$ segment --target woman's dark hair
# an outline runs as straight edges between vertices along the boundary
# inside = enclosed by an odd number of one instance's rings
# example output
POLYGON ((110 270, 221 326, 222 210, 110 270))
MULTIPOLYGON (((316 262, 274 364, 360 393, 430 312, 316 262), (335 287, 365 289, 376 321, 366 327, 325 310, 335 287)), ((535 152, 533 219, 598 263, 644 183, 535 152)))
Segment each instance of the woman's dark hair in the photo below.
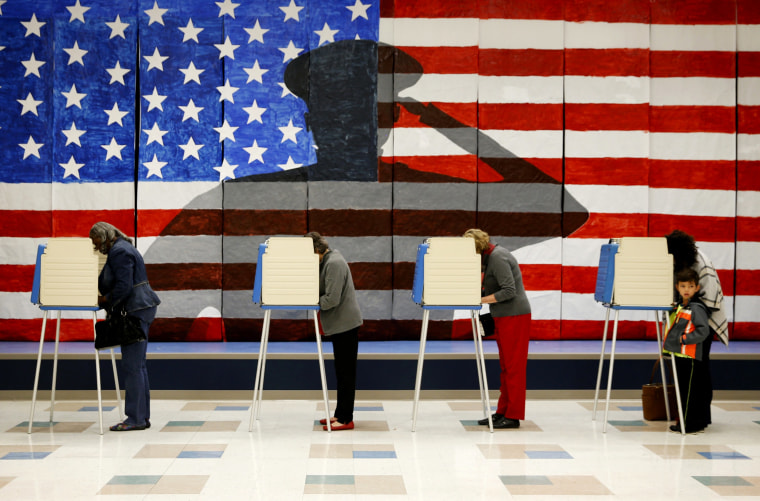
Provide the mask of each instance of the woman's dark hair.
POLYGON ((680 230, 675 230, 665 236, 667 242, 668 252, 673 255, 674 263, 674 270, 679 270, 692 267, 697 262, 697 249, 694 238, 690 235, 680 230))
POLYGON ((323 254, 330 248, 325 238, 321 236, 318 232, 309 232, 304 236, 312 238, 313 242, 313 248, 316 253, 323 254))

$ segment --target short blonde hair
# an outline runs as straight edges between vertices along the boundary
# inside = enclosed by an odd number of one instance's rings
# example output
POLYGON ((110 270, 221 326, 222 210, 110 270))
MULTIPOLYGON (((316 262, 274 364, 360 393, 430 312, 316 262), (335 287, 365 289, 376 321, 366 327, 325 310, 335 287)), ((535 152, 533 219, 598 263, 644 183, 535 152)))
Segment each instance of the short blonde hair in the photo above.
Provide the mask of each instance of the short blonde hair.
POLYGON ((473 238, 475 241, 476 252, 480 255, 483 251, 487 250, 490 244, 490 237, 485 231, 478 229, 473 228, 466 231, 463 236, 466 237, 473 238))

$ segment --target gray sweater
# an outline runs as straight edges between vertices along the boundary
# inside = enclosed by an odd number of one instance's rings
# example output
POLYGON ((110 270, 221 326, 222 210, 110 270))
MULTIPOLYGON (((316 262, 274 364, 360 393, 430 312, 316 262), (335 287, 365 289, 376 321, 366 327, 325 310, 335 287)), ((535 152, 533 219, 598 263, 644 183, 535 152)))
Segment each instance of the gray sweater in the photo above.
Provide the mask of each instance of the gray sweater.
POLYGON ((514 316, 531 313, 530 305, 525 291, 519 266, 514 256, 506 249, 497 245, 489 256, 483 255, 485 267, 483 282, 483 297, 494 294, 497 302, 489 305, 491 316, 496 317, 514 316))
POLYGON ((345 332, 362 325, 363 321, 356 297, 355 290, 350 270, 345 260, 338 250, 329 250, 324 256, 320 264, 319 297, 320 314, 321 322, 325 335, 331 335, 345 332))

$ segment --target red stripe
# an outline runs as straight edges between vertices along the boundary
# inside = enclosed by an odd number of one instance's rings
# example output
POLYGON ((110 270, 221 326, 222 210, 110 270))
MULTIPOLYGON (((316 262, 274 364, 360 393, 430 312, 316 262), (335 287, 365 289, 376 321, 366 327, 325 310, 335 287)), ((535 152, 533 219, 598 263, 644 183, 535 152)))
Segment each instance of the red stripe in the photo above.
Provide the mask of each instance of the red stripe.
POLYGON ((565 20, 572 22, 583 22, 585 21, 606 22, 649 23, 650 0, 622 0, 611 2, 607 0, 565 0, 565 20))
POLYGON ((486 19, 492 18, 497 19, 501 18, 516 19, 559 20, 563 20, 563 0, 533 0, 529 2, 522 0, 502 0, 496 2, 492 1, 478 2, 478 5, 481 18, 486 19))
POLYGON ((737 52, 738 64, 738 77, 756 77, 760 76, 760 52, 737 52))
POLYGON ((566 184, 590 185, 646 185, 649 177, 649 159, 643 158, 573 158, 567 157, 565 161, 565 180, 566 184))
MULTIPOLYGON (((584 320, 561 320, 561 340, 597 340, 601 341, 604 330, 604 321, 584 320)), ((636 321, 624 319, 624 313, 618 323, 617 340, 652 339, 652 352, 653 356, 657 353, 655 323, 651 320, 636 321)), ((599 305, 599 312, 604 310, 603 306, 599 305)))
MULTIPOLYGON (((40 310, 39 318, 31 319, 4 319, 1 321, 4 334, 1 341, 30 341, 39 342, 42 325, 42 318, 43 314, 40 310)), ((65 319, 61 319, 60 336, 60 341, 81 341, 94 342, 94 333, 91 319, 65 319)), ((55 341, 56 321, 51 315, 46 325, 45 336, 45 341, 55 341)))
POLYGON ((405 61, 402 57, 396 56, 396 65, 393 69, 393 73, 398 74, 412 73, 417 74, 478 74, 478 46, 456 47, 424 47, 402 46, 396 48, 400 51, 411 57, 414 61, 405 61))
POLYGON ((95 211, 79 210, 75 211, 65 210, 48 211, 20 210, 14 210, 0 211, 0 235, 7 237, 38 238, 57 237, 86 237, 93 224, 100 221, 107 221, 128 234, 134 234, 134 210, 105 210, 95 211))
POLYGON ((606 130, 649 130, 649 107, 648 103, 634 104, 627 104, 565 103, 565 126, 566 130, 583 131, 606 130))
POLYGON ((649 187, 654 188, 708 189, 719 190, 735 190, 736 186, 735 169, 735 161, 668 160, 651 159, 650 163, 649 176, 649 187), (722 174, 716 177, 716 172, 720 172, 722 174), (688 176, 683 175, 688 172, 688 176))
POLYGON ((738 132, 744 134, 760 134, 760 106, 755 106, 737 105, 738 121, 738 132))
MULTIPOLYGON (((471 182, 477 182, 478 178, 478 168, 477 157, 474 155, 462 155, 458 156, 445 156, 427 157, 423 156, 413 157, 394 157, 393 161, 404 164, 411 169, 426 172, 435 173, 471 182)), ((489 179, 498 180, 503 179, 497 174, 493 173, 489 179)))
POLYGON ((651 23, 656 24, 677 24, 681 25, 700 24, 736 24, 736 1, 716 0, 691 0, 687 2, 680 0, 659 0, 651 3, 651 23))
POLYGON ((0 276, 3 277, 0 283, 0 290, 7 292, 26 292, 31 291, 33 285, 35 265, 6 265, 0 264, 0 276))
POLYGON ((658 214, 649 214, 649 235, 643 236, 663 236, 670 233, 675 227, 693 236, 697 242, 701 241, 712 242, 735 242, 735 218, 725 217, 693 216, 658 214))
POLYGON ((740 217, 742 216, 736 218, 737 230, 737 241, 748 242, 760 242, 760 217, 740 217))
POLYGON ((394 16, 398 18, 464 18, 501 19, 505 18, 514 19, 563 20, 563 0, 534 0, 527 2, 520 0, 503 0, 496 2, 479 2, 475 5, 470 2, 463 2, 459 0, 427 0, 403 1, 381 0, 381 17, 389 17, 394 16))
POLYGON ((561 266, 562 286, 562 292, 572 293, 594 294, 596 286, 597 267, 567 266, 561 266))
POLYGON ((490 49, 481 49, 476 55, 479 62, 477 70, 481 76, 563 76, 563 50, 555 50, 524 49, 520 50, 490 49))
POLYGON ((752 340, 756 341, 759 339, 758 332, 758 323, 754 322, 736 322, 729 325, 730 335, 730 339, 735 341, 740 340, 752 340))
POLYGON ((561 266, 557 264, 521 264, 520 268, 522 275, 524 287, 528 290, 560 290, 563 277, 560 272, 561 266))
POLYGON ((738 24, 760 24, 760 3, 755 0, 737 0, 738 24))
POLYGON ((649 76, 649 49, 565 49, 565 75, 590 76, 597 77, 630 76, 640 77, 649 76))
POLYGON ((760 176, 756 173, 760 172, 760 161, 739 160, 737 163, 737 186, 739 190, 754 191, 760 191, 760 176))
POLYGON ((705 132, 733 134, 736 130, 736 111, 734 107, 712 106, 651 106, 650 132, 705 132))
POLYGON ((513 103, 499 104, 479 103, 477 107, 479 129, 484 130, 494 129, 501 130, 562 130, 563 122, 563 109, 562 104, 541 104, 513 103))
POLYGON ((736 75, 736 52, 720 51, 651 51, 650 62, 650 77, 655 78, 680 77, 709 77, 734 79, 736 75))
POLYGON ((647 236, 647 214, 621 214, 599 213, 591 213, 586 223, 572 234, 573 238, 611 238, 619 236, 647 236))

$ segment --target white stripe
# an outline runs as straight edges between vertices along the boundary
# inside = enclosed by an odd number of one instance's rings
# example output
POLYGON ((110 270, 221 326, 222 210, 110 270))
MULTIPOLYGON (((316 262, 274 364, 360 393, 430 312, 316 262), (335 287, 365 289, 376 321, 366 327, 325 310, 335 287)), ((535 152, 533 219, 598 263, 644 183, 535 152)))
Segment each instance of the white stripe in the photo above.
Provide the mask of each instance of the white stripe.
POLYGON ((561 291, 551 291, 553 290, 535 291, 530 290, 526 292, 531 308, 531 318, 534 320, 555 320, 560 318, 561 312, 561 291))
POLYGON ((651 133, 650 138, 650 158, 666 160, 735 160, 736 144, 735 134, 707 133, 651 133))
POLYGON ((657 188, 649 188, 649 214, 661 214, 714 217, 735 217, 736 191, 691 189, 657 188))
MULTIPOLYGON (((412 18, 394 18, 393 23, 393 40, 379 39, 383 43, 392 43, 399 47, 411 46, 422 47, 453 47, 478 46, 479 20, 475 18, 455 18, 449 19, 439 18, 435 19, 427 18, 422 19, 412 18)), ((389 33, 386 28, 385 33, 389 33)))
POLYGON ((734 321, 739 322, 760 322, 760 296, 738 296, 735 298, 736 308, 736 315, 734 321))
POLYGON ((559 76, 545 77, 523 77, 501 76, 480 76, 478 82, 478 102, 483 103, 520 103, 543 104, 557 104, 563 102, 563 77, 559 76))
MULTIPOLYGON (((493 139, 507 151, 518 157, 525 158, 562 158, 562 130, 544 130, 526 131, 487 129, 480 132, 493 139)), ((496 153, 489 151, 488 155, 496 155, 496 153)))
POLYGON ((760 160, 760 134, 738 134, 737 139, 738 159, 743 160, 756 161, 760 160))
POLYGON ((633 104, 648 103, 650 91, 648 77, 598 77, 576 76, 565 76, 565 100, 569 103, 608 103, 633 104))
POLYGON ((737 47, 739 51, 755 52, 760 51, 760 25, 757 24, 753 25, 742 25, 740 24, 736 26, 737 34, 737 47))
MULTIPOLYGON (((425 156, 468 155, 468 152, 434 129, 424 128, 396 128, 382 147, 383 155, 410 156, 420 155, 425 156)), ((510 152, 514 155, 525 158, 561 158, 562 146, 561 131, 523 131, 501 130, 484 130, 480 133, 485 134, 503 147, 505 156, 510 152)))
MULTIPOLYGON (((468 152, 454 143, 435 129, 425 128, 396 128, 393 132, 392 153, 397 156, 413 156, 417 155, 430 156, 457 155, 468 155, 468 152)), ((383 145, 383 151, 387 153, 386 145, 383 145)))
POLYGON ((564 25, 563 21, 495 19, 480 20, 480 33, 479 48, 484 49, 525 49, 560 50, 564 49, 564 25))
MULTIPOLYGON (((26 238, 0 237, 0 263, 7 265, 35 265, 38 248, 39 245, 47 243, 48 238, 26 238)), ((32 285, 30 282, 29 286, 31 290, 32 285)))
MULTIPOLYGON (((630 214, 647 213, 648 203, 648 188, 644 186, 582 185, 566 185, 567 191, 583 206, 591 213, 605 213, 630 214)), ((611 239, 623 235, 610 235, 611 239)))
MULTIPOLYGON (((567 293, 563 293, 561 297, 562 307, 562 320, 599 321, 603 321, 606 313, 606 309, 602 304, 595 301, 593 294, 567 293)), ((626 321, 637 321, 648 320, 653 321, 653 315, 652 311, 629 310, 620 311, 619 320, 626 321)), ((603 329, 603 324, 599 325, 599 339, 601 340, 603 329)), ((614 317, 614 312, 610 313, 610 323, 614 317)), ((612 328, 611 324, 609 332, 611 334, 612 328)))
POLYGON ((735 252, 735 246, 734 242, 712 242, 698 241, 697 246, 701 252, 707 256, 717 270, 734 270, 735 266, 734 260, 735 252))
POLYGON ((736 51, 736 25, 678 25, 652 24, 650 28, 651 38, 651 50, 676 51, 736 51))
POLYGON ((2 210, 33 210, 46 211, 52 209, 52 183, 0 183, 0 199, 2 199, 2 210))
POLYGON ((637 23, 573 22, 565 22, 564 27, 565 38, 564 42, 565 48, 585 48, 600 49, 615 48, 636 49, 649 47, 649 24, 637 23))
POLYGON ((655 106, 717 106, 734 107, 736 103, 736 80, 732 78, 715 78, 693 77, 683 78, 672 77, 668 78, 651 78, 651 96, 650 105, 655 106))
POLYGON ((760 242, 737 242, 736 247, 736 251, 737 269, 748 270, 760 270, 760 242))
POLYGON ((515 250, 512 253, 521 265, 524 264, 561 264, 563 242, 561 238, 557 237, 546 240, 538 243, 525 246, 515 250))
MULTIPOLYGON (((478 74, 422 74, 413 86, 399 90, 397 82, 396 86, 398 101, 404 101, 470 103, 478 101, 478 74)), ((395 80, 402 78, 397 75, 395 80)))
POLYGON ((646 158, 649 154, 649 133, 642 131, 576 131, 566 130, 565 135, 566 140, 565 149, 565 156, 572 158, 646 158))
POLYGON ((747 217, 760 218, 760 192, 756 191, 737 191, 737 215, 743 217, 747 217))
POLYGON ((141 181, 138 185, 138 205, 141 210, 168 209, 185 208, 191 201, 195 202, 190 208, 197 209, 219 209, 222 205, 221 182, 155 182, 141 181), (199 195, 205 195, 199 199, 195 200, 199 195), (213 188, 219 188, 216 192, 213 188))
POLYGON ((0 183, 0 196, 3 201, 3 210, 37 210, 41 211, 56 210, 113 210, 134 209, 134 183, 0 183))
POLYGON ((395 46, 394 25, 394 18, 383 18, 381 17, 379 21, 379 37, 378 39, 380 43, 395 46))
MULTIPOLYGON (((586 267, 598 268, 601 249, 602 245, 609 243, 609 238, 601 239, 588 239, 566 238, 563 243, 563 247, 562 262, 563 266, 586 267)), ((611 238, 617 238, 619 235, 610 235, 611 238)))
POLYGON ((760 105, 760 77, 742 77, 737 79, 738 84, 738 93, 737 100, 738 104, 748 106, 756 106, 760 105))
MULTIPOLYGON (((31 303, 31 296, 30 292, 4 292, 0 291, 0 319, 39 319, 41 328, 43 313, 37 306, 31 303)), ((92 319, 92 311, 70 311, 62 310, 62 318, 71 319, 92 319)), ((52 313, 49 320, 55 317, 56 313, 52 313)))

